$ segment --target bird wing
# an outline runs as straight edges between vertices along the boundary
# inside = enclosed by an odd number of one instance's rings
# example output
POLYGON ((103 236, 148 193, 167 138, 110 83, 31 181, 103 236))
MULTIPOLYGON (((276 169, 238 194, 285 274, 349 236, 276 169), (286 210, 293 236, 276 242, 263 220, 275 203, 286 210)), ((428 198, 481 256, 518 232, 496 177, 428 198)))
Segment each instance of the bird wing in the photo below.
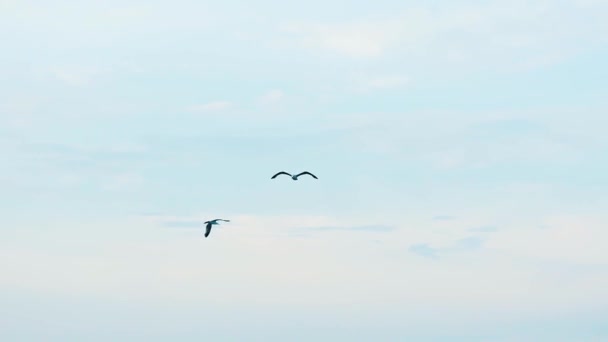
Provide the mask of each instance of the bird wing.
POLYGON ((275 174, 275 175, 270 178, 273 179, 279 175, 284 174, 289 176, 293 176, 290 174, 286 172, 282 171, 275 174))
POLYGON ((307 174, 311 176, 316 179, 318 179, 315 175, 307 171, 303 171, 305 172, 301 172, 300 174, 296 175, 296 178, 302 175, 307 174))
POLYGON ((204 236, 207 237, 209 236, 212 226, 211 222, 210 224, 209 222, 206 226, 206 231, 204 236))
POLYGON ((209 222, 212 222, 216 224, 217 224, 217 221, 221 221, 230 222, 229 220, 221 219, 215 219, 209 222))

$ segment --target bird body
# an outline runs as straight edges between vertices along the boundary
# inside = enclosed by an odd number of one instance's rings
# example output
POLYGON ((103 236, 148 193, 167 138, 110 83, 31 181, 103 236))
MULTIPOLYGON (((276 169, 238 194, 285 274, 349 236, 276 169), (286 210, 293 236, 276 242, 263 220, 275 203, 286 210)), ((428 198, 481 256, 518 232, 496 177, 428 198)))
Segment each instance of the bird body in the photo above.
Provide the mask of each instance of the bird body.
POLYGON ((206 224, 206 231, 204 236, 207 237, 209 236, 211 229, 213 225, 219 225, 218 221, 230 222, 229 220, 219 219, 216 219, 212 220, 203 222, 206 224))
POLYGON ((275 175, 270 178, 273 179, 282 174, 290 176, 294 181, 299 179, 297 178, 305 174, 309 175, 316 179, 318 179, 315 175, 307 171, 305 171, 295 175, 293 175, 284 171, 282 171, 275 174, 275 175))

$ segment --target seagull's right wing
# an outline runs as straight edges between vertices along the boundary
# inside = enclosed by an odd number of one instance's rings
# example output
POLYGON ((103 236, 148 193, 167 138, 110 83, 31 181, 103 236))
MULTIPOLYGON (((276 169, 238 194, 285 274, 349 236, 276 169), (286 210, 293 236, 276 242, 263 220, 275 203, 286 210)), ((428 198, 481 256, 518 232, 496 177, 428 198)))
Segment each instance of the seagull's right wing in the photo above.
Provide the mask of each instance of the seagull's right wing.
POLYGON ((302 172, 295 177, 298 177, 302 175, 307 174, 313 177, 313 178, 318 179, 315 175, 307 171, 303 171, 305 172, 302 172))
POLYGON ((212 226, 211 222, 210 224, 209 222, 206 226, 206 231, 204 236, 207 237, 209 236, 212 226))
POLYGON ((286 172, 283 171, 279 172, 270 178, 273 179, 279 175, 284 174, 289 176, 293 176, 292 175, 286 172))

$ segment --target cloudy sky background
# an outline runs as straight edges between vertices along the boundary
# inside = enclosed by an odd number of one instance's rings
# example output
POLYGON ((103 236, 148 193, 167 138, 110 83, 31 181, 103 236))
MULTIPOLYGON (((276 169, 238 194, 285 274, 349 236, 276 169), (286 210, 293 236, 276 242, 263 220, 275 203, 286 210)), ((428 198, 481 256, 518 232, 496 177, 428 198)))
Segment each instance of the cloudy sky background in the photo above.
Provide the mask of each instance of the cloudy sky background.
POLYGON ((65 340, 265 340, 566 341, 603 341, 608 339, 608 231, 608 134, 608 1, 376 1, 366 4, 340 0, 286 2, 266 1, 22 1, 0 0, 0 208, 0 338, 4 341, 65 340), (269 179, 278 170, 315 172, 320 179, 269 179), (231 219, 204 238, 201 221, 218 217, 231 219))

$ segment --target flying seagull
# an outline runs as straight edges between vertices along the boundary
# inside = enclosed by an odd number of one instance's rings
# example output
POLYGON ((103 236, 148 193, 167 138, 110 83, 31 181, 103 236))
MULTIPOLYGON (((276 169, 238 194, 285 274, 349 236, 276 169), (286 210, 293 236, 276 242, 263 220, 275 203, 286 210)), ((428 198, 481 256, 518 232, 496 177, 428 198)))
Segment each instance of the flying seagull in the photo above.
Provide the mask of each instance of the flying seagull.
POLYGON ((316 179, 318 179, 315 175, 307 171, 302 172, 296 175, 292 175, 289 173, 283 171, 279 172, 270 178, 272 179, 276 178, 279 175, 284 174, 290 176, 293 180, 297 180, 299 176, 306 174, 307 174, 311 176, 316 179))
POLYGON ((204 236, 207 237, 210 233, 213 224, 214 225, 219 225, 218 221, 230 222, 229 220, 219 219, 216 219, 212 220, 203 222, 206 224, 206 231, 204 236))

